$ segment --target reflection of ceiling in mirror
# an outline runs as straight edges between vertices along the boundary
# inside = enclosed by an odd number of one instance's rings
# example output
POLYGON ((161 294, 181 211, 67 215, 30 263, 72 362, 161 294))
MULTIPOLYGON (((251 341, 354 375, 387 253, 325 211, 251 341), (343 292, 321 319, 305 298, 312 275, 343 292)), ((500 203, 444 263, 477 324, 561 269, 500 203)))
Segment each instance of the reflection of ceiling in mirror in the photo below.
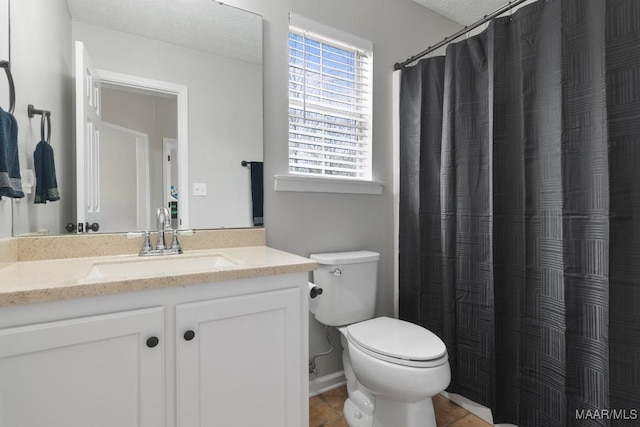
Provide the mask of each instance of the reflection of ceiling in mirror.
POLYGON ((258 64, 262 64, 262 26, 260 16, 210 0, 67 0, 72 19, 112 29, 158 40, 214 54, 238 59, 258 64))

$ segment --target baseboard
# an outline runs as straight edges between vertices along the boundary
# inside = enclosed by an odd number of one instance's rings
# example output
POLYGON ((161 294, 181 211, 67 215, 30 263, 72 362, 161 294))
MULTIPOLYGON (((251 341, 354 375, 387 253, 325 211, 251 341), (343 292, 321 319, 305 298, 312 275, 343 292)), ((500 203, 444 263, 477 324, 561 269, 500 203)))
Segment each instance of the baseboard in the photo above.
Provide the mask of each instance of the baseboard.
POLYGON ((443 391, 441 395, 462 407, 464 409, 475 415, 493 426, 493 418, 492 413, 490 409, 467 398, 458 394, 450 393, 443 391))
POLYGON ((326 392, 342 386, 346 383, 346 379, 344 375, 344 371, 340 371, 323 376, 314 379, 309 381, 309 396, 312 397, 326 392))

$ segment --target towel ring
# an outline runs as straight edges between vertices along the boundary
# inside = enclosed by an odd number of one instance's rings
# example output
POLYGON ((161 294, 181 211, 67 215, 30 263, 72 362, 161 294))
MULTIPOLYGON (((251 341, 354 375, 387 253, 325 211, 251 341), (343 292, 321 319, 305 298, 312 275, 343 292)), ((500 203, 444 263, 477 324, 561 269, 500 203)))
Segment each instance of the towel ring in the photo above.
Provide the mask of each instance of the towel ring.
POLYGON ((41 117, 41 140, 50 143, 51 133, 51 123, 50 114, 46 113, 48 114, 42 114, 41 117), (45 137, 45 118, 46 116, 47 126, 46 139, 45 137))
POLYGON ((15 87, 12 75, 10 69, 10 65, 8 61, 2 60, 0 63, 0 68, 4 68, 7 78, 9 85, 10 102, 10 106, 8 112, 13 113, 15 109, 15 87))
POLYGON ((50 143, 51 131, 51 112, 47 110, 36 109, 33 104, 29 104, 27 109, 29 118, 33 118, 36 115, 41 115, 41 140, 50 143), (48 129, 46 140, 45 137, 45 115, 47 122, 47 131, 48 129))

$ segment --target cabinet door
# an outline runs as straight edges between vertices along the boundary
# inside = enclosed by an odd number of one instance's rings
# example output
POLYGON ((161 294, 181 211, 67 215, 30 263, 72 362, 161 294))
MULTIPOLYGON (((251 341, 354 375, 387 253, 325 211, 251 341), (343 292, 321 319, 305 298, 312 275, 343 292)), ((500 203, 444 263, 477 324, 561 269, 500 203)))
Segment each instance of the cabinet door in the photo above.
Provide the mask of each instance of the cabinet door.
POLYGON ((155 427, 164 425, 163 384, 163 308, 146 309, 30 325, 0 330, 0 426, 23 427, 126 427, 130 426, 155 427), (147 340, 154 336, 160 339, 156 347, 148 347, 147 340))
POLYGON ((279 427, 301 427, 300 386, 301 382, 300 361, 301 354, 300 339, 300 291, 296 289, 284 290, 178 305, 176 309, 177 335, 177 372, 178 394, 177 411, 179 427, 254 427, 258 426, 279 427))

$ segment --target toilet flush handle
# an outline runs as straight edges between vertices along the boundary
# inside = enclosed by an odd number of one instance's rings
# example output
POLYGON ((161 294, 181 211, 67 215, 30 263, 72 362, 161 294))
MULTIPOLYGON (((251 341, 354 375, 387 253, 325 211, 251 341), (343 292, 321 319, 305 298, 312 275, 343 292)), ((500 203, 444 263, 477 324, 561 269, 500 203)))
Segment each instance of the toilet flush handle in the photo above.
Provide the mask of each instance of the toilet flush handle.
POLYGON ((335 276, 341 276, 342 273, 340 269, 338 268, 335 269, 335 270, 330 273, 334 275, 335 276))

